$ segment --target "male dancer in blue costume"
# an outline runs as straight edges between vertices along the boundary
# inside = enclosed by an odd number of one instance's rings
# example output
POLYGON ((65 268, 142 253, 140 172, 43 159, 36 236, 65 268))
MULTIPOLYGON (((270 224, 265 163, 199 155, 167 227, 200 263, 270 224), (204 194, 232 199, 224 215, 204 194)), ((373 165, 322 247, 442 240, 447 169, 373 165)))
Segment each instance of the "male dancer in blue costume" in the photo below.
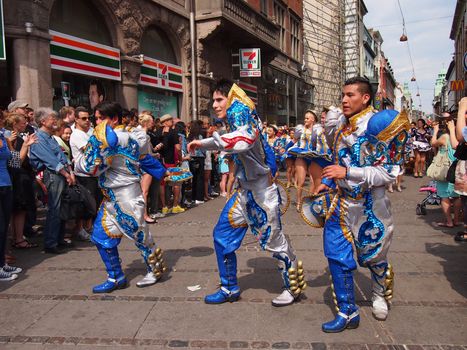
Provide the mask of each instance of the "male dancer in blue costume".
POLYGON ((301 262, 297 260, 292 248, 283 233, 280 218, 278 187, 272 182, 276 170, 274 153, 262 135, 260 127, 261 123, 256 113, 254 104, 238 86, 227 80, 221 80, 216 85, 213 95, 213 108, 218 118, 225 119, 230 129, 229 133, 221 135, 215 133, 210 138, 192 141, 188 146, 189 152, 197 148, 223 151, 232 154, 236 164, 236 175, 240 188, 227 202, 214 229, 214 242, 221 283, 220 290, 204 298, 207 304, 219 304, 227 301, 232 302, 238 300, 241 292, 237 280, 237 263, 235 251, 239 248, 249 226, 258 240, 261 248, 273 252, 273 257, 279 260, 284 284, 284 291, 271 302, 275 306, 283 306, 291 304, 295 301, 306 286, 301 262))
POLYGON ((133 240, 140 251, 147 267, 147 275, 137 283, 138 288, 154 284, 165 270, 161 249, 157 248, 149 231, 144 218, 145 205, 140 184, 140 168, 159 180, 166 174, 166 170, 161 163, 150 156, 150 149, 145 130, 137 128, 129 132, 121 125, 122 109, 118 103, 112 102, 102 102, 96 108, 96 119, 98 124, 85 149, 84 156, 76 160, 76 165, 83 172, 99 175, 99 185, 103 193, 104 198, 95 221, 91 239, 95 244, 106 267, 108 278, 105 282, 92 288, 94 293, 107 293, 127 286, 127 281, 122 269, 118 252, 118 246, 123 235, 133 240))
POLYGON ((388 303, 392 297, 393 279, 394 275, 391 266, 387 260, 387 253, 392 239, 393 225, 390 202, 385 193, 385 185, 392 183, 395 179, 395 165, 402 160, 401 154, 406 141, 409 122, 405 114, 394 111, 383 111, 375 115, 371 106, 372 90, 368 80, 364 78, 356 77, 345 82, 342 98, 343 116, 331 111, 326 118, 325 127, 335 164, 324 168, 322 176, 323 180, 317 192, 335 189, 337 194, 327 197, 328 210, 324 227, 324 253, 328 260, 331 275, 334 300, 338 312, 335 319, 322 325, 323 332, 340 332, 347 328, 356 328, 359 324, 359 313, 355 301, 353 276, 352 271, 357 268, 353 255, 352 242, 355 245, 359 264, 370 269, 372 277, 372 311, 375 318, 385 320, 388 314, 388 303))

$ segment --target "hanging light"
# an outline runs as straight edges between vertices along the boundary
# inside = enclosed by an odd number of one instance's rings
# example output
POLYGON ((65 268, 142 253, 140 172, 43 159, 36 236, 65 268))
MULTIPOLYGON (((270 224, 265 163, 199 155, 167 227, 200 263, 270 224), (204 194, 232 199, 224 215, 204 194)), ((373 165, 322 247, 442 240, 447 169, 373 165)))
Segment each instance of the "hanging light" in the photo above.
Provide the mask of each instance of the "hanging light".
POLYGON ((408 39, 407 35, 406 35, 404 31, 403 33, 400 37, 400 41, 402 42, 406 42, 408 39))
POLYGON ((411 80, 412 82, 416 81, 416 80, 415 76, 412 76, 411 80))
POLYGON ((420 95, 420 93, 417 93, 416 96, 419 97, 420 95))

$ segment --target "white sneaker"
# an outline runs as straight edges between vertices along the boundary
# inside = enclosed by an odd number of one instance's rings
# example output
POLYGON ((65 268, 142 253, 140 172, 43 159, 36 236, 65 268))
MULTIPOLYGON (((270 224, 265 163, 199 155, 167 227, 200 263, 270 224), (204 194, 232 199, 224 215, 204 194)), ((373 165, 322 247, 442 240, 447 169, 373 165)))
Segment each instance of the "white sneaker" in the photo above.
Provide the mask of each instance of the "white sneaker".
POLYGON ((195 200, 195 204, 197 205, 205 203, 204 201, 195 200))
POLYGON ((3 268, 3 271, 11 274, 17 274, 22 272, 22 268, 18 267, 10 266, 7 264, 5 264, 3 268))
POLYGON ((384 297, 377 295, 373 295, 372 300, 372 312, 374 317, 378 320, 385 321, 388 315, 388 305, 386 300, 384 297))
POLYGON ((151 219, 152 218, 153 219, 162 218, 166 216, 166 215, 160 212, 156 212, 158 213, 150 214, 151 219))
POLYGON ((152 285, 156 283, 157 282, 157 278, 154 274, 153 272, 148 272, 143 279, 142 279, 136 283, 137 287, 141 287, 140 288, 152 285))
POLYGON ((4 268, 0 269, 0 282, 9 281, 10 281, 14 280, 18 278, 18 276, 17 274, 13 274, 5 271, 2 269, 4 268))
POLYGON ((214 196, 215 197, 219 196, 219 193, 218 193, 214 191, 213 190, 210 194, 210 196, 214 196))
POLYGON ((272 305, 276 307, 280 307, 289 305, 293 303, 296 300, 292 293, 287 289, 284 289, 282 293, 278 296, 272 300, 272 305))
POLYGON ((89 241, 91 236, 90 235, 83 227, 77 234, 77 238, 81 241, 89 241))

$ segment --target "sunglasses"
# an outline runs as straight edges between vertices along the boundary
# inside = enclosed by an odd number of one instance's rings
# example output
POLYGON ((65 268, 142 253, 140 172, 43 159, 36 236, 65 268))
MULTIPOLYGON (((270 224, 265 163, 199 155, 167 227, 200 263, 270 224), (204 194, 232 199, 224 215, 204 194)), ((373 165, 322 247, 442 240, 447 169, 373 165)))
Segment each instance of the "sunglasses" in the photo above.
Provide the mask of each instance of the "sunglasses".
POLYGON ((90 120, 90 117, 82 117, 80 118, 76 118, 84 121, 86 121, 90 120))

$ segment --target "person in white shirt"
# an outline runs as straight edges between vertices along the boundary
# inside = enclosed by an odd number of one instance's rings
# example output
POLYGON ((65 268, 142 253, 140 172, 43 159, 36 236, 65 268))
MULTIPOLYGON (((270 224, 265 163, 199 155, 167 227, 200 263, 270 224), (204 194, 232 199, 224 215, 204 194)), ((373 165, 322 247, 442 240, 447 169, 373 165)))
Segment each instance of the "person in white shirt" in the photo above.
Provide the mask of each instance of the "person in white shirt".
MULTIPOLYGON (((71 151, 75 162, 78 162, 81 157, 83 157, 85 147, 93 131, 88 110, 84 107, 77 107, 75 111, 75 128, 71 134, 70 143, 71 151)), ((98 178, 82 172, 75 168, 74 172, 78 183, 90 191, 93 196, 96 200, 96 206, 99 206, 101 199, 101 193, 98 184, 98 178)), ((82 219, 77 221, 78 231, 78 237, 83 240, 89 240, 90 236, 87 231, 92 230, 92 218, 87 219, 82 219)))

